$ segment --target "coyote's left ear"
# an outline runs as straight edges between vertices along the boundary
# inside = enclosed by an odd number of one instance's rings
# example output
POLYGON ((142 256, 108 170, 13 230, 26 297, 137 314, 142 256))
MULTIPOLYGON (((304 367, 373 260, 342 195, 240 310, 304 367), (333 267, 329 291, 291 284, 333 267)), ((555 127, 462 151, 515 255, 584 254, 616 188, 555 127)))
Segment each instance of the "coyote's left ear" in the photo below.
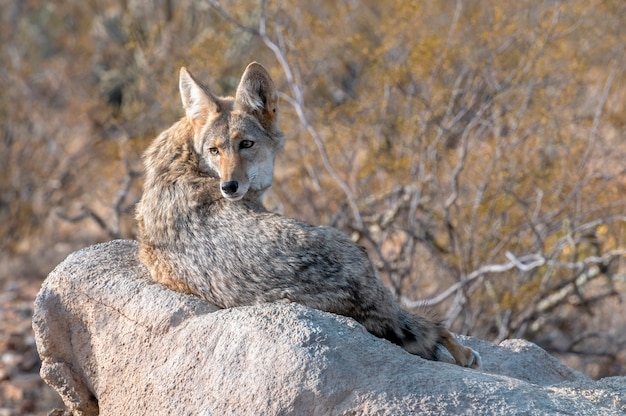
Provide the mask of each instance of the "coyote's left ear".
POLYGON ((268 123, 271 125, 276 121, 278 109, 278 95, 275 86, 268 73, 263 66, 255 62, 248 65, 241 79, 235 95, 235 110, 242 111, 255 115, 263 123, 268 123))

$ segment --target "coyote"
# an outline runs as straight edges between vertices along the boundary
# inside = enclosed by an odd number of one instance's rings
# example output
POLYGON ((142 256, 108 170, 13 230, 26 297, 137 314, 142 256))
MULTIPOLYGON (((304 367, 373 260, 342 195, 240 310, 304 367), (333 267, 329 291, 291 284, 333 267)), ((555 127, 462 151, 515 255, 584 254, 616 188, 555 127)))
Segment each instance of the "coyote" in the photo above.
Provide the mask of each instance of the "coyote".
POLYGON ((184 68, 180 70, 179 87, 185 114, 182 119, 158 136, 144 154, 145 178, 142 198, 137 207, 140 259, 149 268, 152 279, 174 290, 195 295, 223 308, 279 301, 292 301, 317 309, 354 318, 375 336, 386 339, 427 360, 455 361, 458 365, 475 368, 479 366, 480 358, 476 352, 459 344, 452 334, 440 324, 402 310, 388 289, 384 286, 364 251, 341 232, 331 228, 311 225, 266 211, 261 202, 262 193, 272 184, 275 155, 283 148, 283 135, 277 124, 278 95, 270 76, 259 63, 251 63, 244 72, 234 97, 216 97, 184 68))

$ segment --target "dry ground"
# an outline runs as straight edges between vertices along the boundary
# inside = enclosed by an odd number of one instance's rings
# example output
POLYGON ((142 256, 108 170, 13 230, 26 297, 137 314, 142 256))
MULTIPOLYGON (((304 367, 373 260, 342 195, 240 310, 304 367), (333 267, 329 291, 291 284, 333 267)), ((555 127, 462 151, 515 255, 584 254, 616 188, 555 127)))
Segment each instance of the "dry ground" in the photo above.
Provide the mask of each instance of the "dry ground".
POLYGON ((18 416, 45 415, 53 409, 63 407, 63 403, 55 391, 44 383, 39 376, 40 361, 36 348, 31 322, 33 310, 33 303, 41 284, 39 281, 14 281, 10 280, 2 282, 0 289, 0 416, 18 416))

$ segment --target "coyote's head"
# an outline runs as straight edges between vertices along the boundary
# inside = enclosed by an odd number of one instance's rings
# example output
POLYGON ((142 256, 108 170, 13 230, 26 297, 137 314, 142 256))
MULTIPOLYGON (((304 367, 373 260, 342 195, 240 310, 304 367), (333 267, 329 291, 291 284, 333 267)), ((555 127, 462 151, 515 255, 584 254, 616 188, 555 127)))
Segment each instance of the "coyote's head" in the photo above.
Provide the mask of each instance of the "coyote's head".
POLYGON ((249 190, 262 191, 268 188, 272 182, 275 155, 283 148, 283 135, 277 124, 278 106, 278 94, 268 72, 259 63, 251 63, 244 72, 234 97, 218 97, 213 95, 208 88, 197 81, 185 68, 181 68, 180 74, 179 87, 186 116, 193 128, 195 150, 200 156, 199 170, 220 178, 221 193, 226 199, 235 201, 243 198, 249 190))

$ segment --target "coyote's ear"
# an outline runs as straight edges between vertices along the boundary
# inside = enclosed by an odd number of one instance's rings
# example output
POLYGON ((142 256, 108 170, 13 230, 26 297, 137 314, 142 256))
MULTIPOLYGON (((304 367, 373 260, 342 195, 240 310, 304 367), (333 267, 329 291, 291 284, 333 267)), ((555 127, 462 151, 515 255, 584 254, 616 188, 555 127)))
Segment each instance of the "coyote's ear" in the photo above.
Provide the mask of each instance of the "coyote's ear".
POLYGON ((268 73, 263 66, 255 62, 248 65, 241 79, 235 95, 235 110, 247 112, 256 116, 263 122, 267 122, 272 123, 276 120, 278 108, 278 95, 275 86, 268 73))
POLYGON ((207 88, 197 81, 185 67, 182 67, 180 71, 179 88, 184 109, 189 120, 202 119, 206 119, 210 114, 219 112, 219 107, 215 99, 207 88))

